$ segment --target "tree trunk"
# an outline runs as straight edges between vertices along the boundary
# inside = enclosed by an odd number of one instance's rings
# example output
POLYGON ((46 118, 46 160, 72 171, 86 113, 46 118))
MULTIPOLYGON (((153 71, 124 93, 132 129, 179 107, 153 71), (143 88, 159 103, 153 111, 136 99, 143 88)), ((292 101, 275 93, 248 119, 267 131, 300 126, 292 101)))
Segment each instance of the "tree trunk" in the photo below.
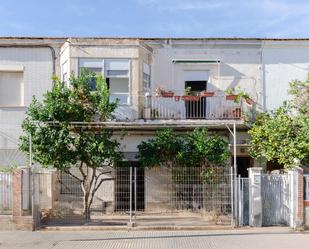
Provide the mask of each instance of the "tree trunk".
POLYGON ((83 211, 86 221, 89 221, 90 219, 90 207, 89 198, 90 192, 88 188, 86 188, 85 192, 84 190, 84 194, 83 207, 84 205, 83 211))
POLYGON ((85 217, 86 221, 90 221, 91 217, 90 209, 91 207, 93 197, 92 194, 94 187, 95 189, 95 184, 96 170, 87 166, 87 174, 84 174, 84 178, 82 182, 81 181, 81 186, 84 194, 83 203, 83 213, 85 217))

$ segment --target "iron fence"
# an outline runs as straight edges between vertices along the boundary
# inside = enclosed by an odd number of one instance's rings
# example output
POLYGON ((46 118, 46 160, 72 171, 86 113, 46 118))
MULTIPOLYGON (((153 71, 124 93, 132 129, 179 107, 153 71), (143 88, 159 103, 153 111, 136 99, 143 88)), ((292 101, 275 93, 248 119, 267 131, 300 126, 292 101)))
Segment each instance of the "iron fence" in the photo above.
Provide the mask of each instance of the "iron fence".
POLYGON ((224 224, 231 225, 231 182, 230 167, 216 167, 208 168, 208 173, 204 174, 203 168, 176 167, 172 168, 165 167, 145 168, 139 167, 131 163, 131 167, 117 167, 110 169, 109 181, 104 182, 97 191, 91 209, 91 220, 86 220, 83 211, 83 195, 78 181, 74 181, 70 176, 59 172, 48 174, 41 172, 35 174, 36 202, 39 218, 42 225, 54 225, 95 224, 102 225, 126 225, 130 220, 141 226, 192 225, 196 226, 201 225, 224 224))
POLYGON ((9 173, 0 172, 0 214, 11 214, 12 210, 12 196, 13 198, 12 191, 12 175, 13 174, 9 173))

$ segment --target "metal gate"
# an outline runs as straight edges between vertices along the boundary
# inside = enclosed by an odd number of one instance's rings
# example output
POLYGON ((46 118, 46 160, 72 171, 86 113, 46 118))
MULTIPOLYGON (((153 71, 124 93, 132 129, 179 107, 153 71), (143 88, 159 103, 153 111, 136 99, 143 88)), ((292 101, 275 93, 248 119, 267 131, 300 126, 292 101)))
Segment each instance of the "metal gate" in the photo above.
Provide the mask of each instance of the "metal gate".
POLYGON ((238 226, 245 226, 249 225, 249 178, 237 177, 237 182, 236 186, 237 186, 236 190, 237 196, 238 206, 237 211, 238 211, 236 215, 238 223, 238 226))
MULTIPOLYGON (((261 190, 262 222, 262 226, 289 225, 290 221, 291 190, 290 179, 288 174, 280 174, 276 175, 268 174, 261 174, 261 180, 260 184, 261 190)), ((250 188, 254 187, 250 182, 250 178, 245 178, 237 177, 235 187, 236 191, 235 198, 236 199, 235 206, 236 210, 235 214, 235 218, 238 226, 244 226, 249 225, 250 209, 249 204, 250 192, 250 188)))
POLYGON ((232 221, 231 175, 230 166, 208 168, 206 174, 202 167, 165 167, 143 168, 136 166, 125 167, 123 166, 110 169, 110 180, 101 185, 96 194, 91 209, 91 220, 86 220, 83 214, 83 194, 80 187, 80 183, 69 175, 59 172, 35 173, 35 203, 40 223, 44 225, 79 225, 83 224, 110 225, 120 225, 125 226, 132 221, 138 226, 152 226, 159 227, 174 226, 203 226, 219 224, 224 225, 231 225, 232 221))
POLYGON ((12 211, 12 175, 13 174, 9 173, 0 172, 0 214, 10 214, 12 211))
POLYGON ((288 225, 290 217, 290 185, 289 176, 286 174, 275 175, 263 174, 261 176, 261 186, 262 208, 262 226, 281 225, 288 225))

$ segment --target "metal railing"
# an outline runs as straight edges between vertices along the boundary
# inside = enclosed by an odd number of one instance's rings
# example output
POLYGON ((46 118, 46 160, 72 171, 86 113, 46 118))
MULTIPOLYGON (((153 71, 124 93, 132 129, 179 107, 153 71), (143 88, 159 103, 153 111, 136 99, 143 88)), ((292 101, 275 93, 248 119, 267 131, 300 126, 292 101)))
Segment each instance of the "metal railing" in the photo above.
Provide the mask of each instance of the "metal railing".
POLYGON ((166 119, 205 119, 214 120, 241 119, 243 116, 243 103, 236 103, 233 101, 226 100, 226 97, 223 95, 221 96, 204 97, 198 96, 173 96, 169 97, 157 96, 145 96, 144 104, 143 117, 145 119, 159 119, 157 120, 166 119))

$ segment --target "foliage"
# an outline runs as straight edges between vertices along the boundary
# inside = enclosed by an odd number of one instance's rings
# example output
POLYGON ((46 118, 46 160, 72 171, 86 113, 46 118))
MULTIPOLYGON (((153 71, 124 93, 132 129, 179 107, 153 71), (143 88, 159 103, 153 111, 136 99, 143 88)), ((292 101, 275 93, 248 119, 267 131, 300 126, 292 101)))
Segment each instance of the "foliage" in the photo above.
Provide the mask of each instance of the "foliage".
POLYGON ((106 84, 102 77, 83 71, 79 77, 71 77, 68 84, 61 82, 58 78, 53 78, 53 88, 45 94, 43 100, 39 101, 34 97, 22 125, 24 133, 20 139, 20 149, 29 153, 29 135, 31 135, 32 141, 33 160, 44 166, 52 166, 69 174, 80 182, 84 193, 84 203, 85 213, 87 216, 95 193, 104 180, 101 176, 105 173, 103 166, 111 166, 117 161, 121 160, 120 145, 118 141, 112 138, 113 133, 111 129, 85 127, 85 126, 72 125, 72 122, 84 122, 105 121, 112 117, 112 113, 117 106, 116 102, 109 103, 109 92, 106 84), (70 169, 73 165, 78 165, 79 175, 73 175, 70 169), (93 92, 88 84, 92 81, 96 81, 96 88, 93 92))
POLYGON ((294 96, 293 100, 291 102, 292 107, 298 110, 298 112, 305 115, 309 115, 309 73, 305 81, 294 80, 290 82, 290 88, 289 93, 294 96))
POLYGON ((15 162, 13 162, 10 164, 6 166, 0 166, 0 172, 5 173, 13 173, 18 167, 18 163, 14 161, 15 162))
POLYGON ((193 167, 197 167, 199 166, 204 167, 212 165, 223 165, 226 163, 228 156, 227 142, 221 137, 217 135, 209 135, 206 128, 199 128, 201 129, 196 129, 184 135, 177 134, 171 129, 165 129, 157 132, 155 138, 145 141, 138 145, 139 153, 139 160, 142 165, 146 167, 152 167, 162 165, 170 167, 178 166, 193 167))
POLYGON ((246 100, 251 100, 250 96, 243 90, 239 87, 233 88, 235 87, 231 88, 230 88, 225 91, 228 94, 232 95, 236 95, 234 102, 237 103, 241 103, 242 100, 248 101, 246 100))
POLYGON ((193 96, 194 94, 194 92, 193 92, 191 87, 186 87, 185 90, 185 95, 188 96, 193 96))
POLYGON ((291 89, 289 92, 293 95, 293 99, 274 111, 269 113, 267 112, 259 114, 256 121, 253 125, 249 132, 251 139, 250 143, 251 147, 250 152, 253 157, 258 158, 265 158, 270 161, 276 161, 281 164, 286 168, 293 168, 295 165, 295 160, 300 160, 302 164, 308 163, 309 159, 309 109, 308 78, 306 82, 294 81, 290 82, 291 89))

